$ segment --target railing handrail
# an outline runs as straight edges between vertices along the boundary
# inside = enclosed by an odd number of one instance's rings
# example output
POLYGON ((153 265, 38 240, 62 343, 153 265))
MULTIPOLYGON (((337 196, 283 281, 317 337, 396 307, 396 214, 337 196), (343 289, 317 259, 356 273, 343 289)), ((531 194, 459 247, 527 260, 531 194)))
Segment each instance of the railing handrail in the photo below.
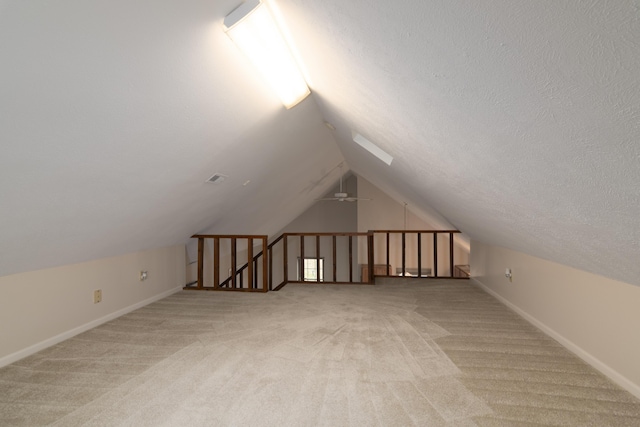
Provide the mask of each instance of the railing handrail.
POLYGON ((320 232, 316 233, 312 232, 288 232, 283 234, 281 237, 288 236, 300 236, 311 237, 318 236, 322 237, 324 236, 328 237, 335 236, 368 236, 372 232, 337 232, 333 233, 329 232, 320 232))
POLYGON ((372 230, 369 232, 376 233, 426 233, 424 234, 431 233, 461 233, 461 231, 459 230, 372 230))
POLYGON ((267 249, 273 248, 272 247, 285 237, 285 233, 283 233, 271 243, 268 245, 267 249))
POLYGON ((239 235, 241 234, 235 235, 227 234, 223 235, 196 234, 191 236, 193 238, 220 238, 243 239, 250 239, 248 238, 257 239, 261 239, 266 236, 262 235, 239 235))

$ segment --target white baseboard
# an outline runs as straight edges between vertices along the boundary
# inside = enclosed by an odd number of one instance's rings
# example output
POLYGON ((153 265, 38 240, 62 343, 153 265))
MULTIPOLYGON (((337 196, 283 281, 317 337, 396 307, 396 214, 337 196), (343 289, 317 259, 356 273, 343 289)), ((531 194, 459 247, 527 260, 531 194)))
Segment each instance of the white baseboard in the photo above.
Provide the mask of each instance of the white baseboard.
POLYGON ((8 355, 0 358, 0 368, 10 364, 70 338, 121 316, 142 307, 167 297, 183 289, 182 286, 169 290, 117 311, 60 334, 8 355))
POLYGON ((471 281, 532 324, 557 341, 574 354, 606 376, 621 387, 628 391, 636 397, 640 399, 640 385, 636 384, 627 378, 562 335, 556 331, 518 307, 491 289, 475 278, 471 278, 471 281))

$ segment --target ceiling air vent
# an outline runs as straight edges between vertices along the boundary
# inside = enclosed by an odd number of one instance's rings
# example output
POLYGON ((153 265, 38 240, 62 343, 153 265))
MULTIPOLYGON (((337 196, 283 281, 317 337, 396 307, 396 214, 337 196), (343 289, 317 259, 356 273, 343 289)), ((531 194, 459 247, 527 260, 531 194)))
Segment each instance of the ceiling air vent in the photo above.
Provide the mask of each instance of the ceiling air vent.
POLYGON ((207 180, 206 182, 211 183, 215 183, 217 184, 223 182, 227 177, 228 176, 218 173, 216 173, 207 180))

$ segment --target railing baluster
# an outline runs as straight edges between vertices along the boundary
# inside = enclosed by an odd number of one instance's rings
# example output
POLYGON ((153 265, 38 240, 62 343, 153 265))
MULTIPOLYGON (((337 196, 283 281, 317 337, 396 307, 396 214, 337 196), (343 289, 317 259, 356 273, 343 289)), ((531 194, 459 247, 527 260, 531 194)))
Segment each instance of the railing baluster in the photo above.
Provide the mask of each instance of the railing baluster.
POLYGON ((421 253, 421 233, 417 233, 417 249, 418 269, 418 277, 422 277, 422 272, 421 253))
POLYGON ((257 289, 258 287, 259 265, 258 261, 262 255, 259 255, 254 262, 254 276, 253 289, 257 289))
POLYGON ((433 247, 434 273, 434 277, 438 278, 438 269, 437 248, 437 232, 433 232, 433 247))
POLYGON ((247 261, 248 265, 247 278, 248 283, 247 284, 247 288, 251 289, 254 285, 253 278, 253 272, 254 268, 253 261, 253 239, 249 238, 247 240, 247 261))
POLYGON ((332 252, 333 266, 332 270, 333 276, 333 281, 336 282, 337 280, 337 236, 333 235, 332 238, 332 252))
POLYGON ((386 261, 387 269, 390 264, 390 233, 388 232, 384 234, 386 234, 386 261))
POLYGON ((454 234, 449 232, 450 257, 450 277, 454 278, 454 234))

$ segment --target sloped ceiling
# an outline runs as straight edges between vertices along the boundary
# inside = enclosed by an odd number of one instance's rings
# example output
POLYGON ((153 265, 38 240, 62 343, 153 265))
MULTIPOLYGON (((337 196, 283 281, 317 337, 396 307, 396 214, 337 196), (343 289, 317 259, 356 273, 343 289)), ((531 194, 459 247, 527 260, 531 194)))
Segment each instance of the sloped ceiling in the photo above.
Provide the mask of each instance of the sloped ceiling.
POLYGON ((285 111, 222 31, 222 18, 238 5, 238 0, 137 1, 133 2, 32 2, 0 0, 0 276, 187 241, 190 235, 201 231, 274 234, 326 192, 339 179, 335 168, 344 158, 355 173, 411 204, 414 210, 435 213, 473 238, 640 285, 640 189, 640 7, 636 1, 488 1, 274 0, 300 52, 313 94, 299 106, 285 111), (395 157, 390 167, 374 158, 350 140, 354 129, 395 157), (203 182, 216 171, 230 177, 220 185, 203 182), (326 120, 337 129, 332 132, 322 124, 326 120))
POLYGON ((0 143, 0 276, 14 273, 187 242, 192 234, 210 229, 220 233, 272 233, 282 228, 324 193, 338 175, 325 177, 343 158, 312 97, 288 112, 268 90, 221 29, 223 17, 238 5, 233 1, 36 2, 5 1, 0 9, 0 143), (215 172, 229 176, 221 185, 204 183, 215 172))
POLYGON ((312 77, 312 84, 325 118, 337 128, 336 136, 341 150, 354 171, 382 189, 393 188, 415 207, 433 208, 470 237, 632 283, 640 284, 640 71, 640 4, 636 1, 409 1, 401 2, 280 0, 281 7, 312 77), (395 157, 390 168, 351 142, 351 129, 360 133, 395 157))

